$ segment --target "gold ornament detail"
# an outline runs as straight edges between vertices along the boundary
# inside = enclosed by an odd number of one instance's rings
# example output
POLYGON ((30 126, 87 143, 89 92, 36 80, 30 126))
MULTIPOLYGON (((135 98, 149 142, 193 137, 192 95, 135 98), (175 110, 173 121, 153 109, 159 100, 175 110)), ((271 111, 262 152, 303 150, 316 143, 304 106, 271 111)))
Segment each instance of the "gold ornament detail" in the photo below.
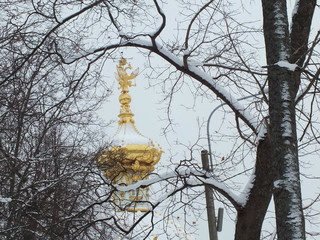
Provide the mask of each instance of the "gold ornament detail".
POLYGON ((119 124, 125 123, 131 121, 129 122, 134 123, 134 121, 132 118, 134 115, 131 111, 130 107, 131 99, 130 95, 128 94, 129 90, 129 87, 135 86, 137 85, 132 83, 132 80, 136 78, 139 73, 139 69, 137 69, 129 75, 127 72, 128 69, 132 69, 131 65, 125 66, 127 65, 127 61, 124 57, 119 61, 119 65, 117 65, 117 70, 118 76, 115 78, 118 80, 119 86, 120 84, 119 89, 121 89, 121 94, 119 97, 119 101, 121 105, 120 114, 118 115, 120 119, 119 124))
POLYGON ((113 146, 108 150, 104 151, 97 161, 99 168, 104 171, 106 177, 116 183, 125 175, 129 174, 134 181, 137 181, 142 179, 154 170, 154 167, 159 161, 163 152, 160 147, 158 148, 151 147, 148 145, 144 145, 132 144, 124 147, 118 146, 113 146))
POLYGON ((117 71, 118 75, 117 79, 118 81, 120 86, 119 89, 122 89, 122 93, 125 93, 129 92, 129 88, 127 87, 136 86, 136 84, 132 84, 132 79, 136 78, 139 73, 139 69, 137 69, 132 73, 129 75, 128 76, 127 70, 130 69, 130 70, 132 69, 131 64, 130 65, 129 63, 127 67, 124 67, 127 65, 127 60, 124 58, 123 58, 119 61, 119 65, 117 65, 117 71))
MULTIPOLYGON (((117 116, 120 118, 119 122, 118 130, 114 138, 119 140, 116 146, 108 147, 100 156, 97 160, 98 167, 104 172, 105 176, 115 184, 124 185, 130 185, 143 179, 148 179, 148 175, 154 170, 154 167, 159 161, 163 152, 159 145, 156 147, 152 141, 141 134, 137 129, 132 118, 134 116, 130 108, 131 98, 129 94, 129 87, 137 86, 131 81, 137 77, 139 71, 138 69, 129 75, 126 71, 133 68, 127 62, 126 58, 122 58, 117 66, 117 74, 116 78, 119 83, 119 89, 121 89, 121 93, 119 97, 119 101, 121 105, 120 114, 117 116)), ((135 196, 130 193, 130 199, 125 199, 126 194, 122 192, 115 197, 115 204, 123 206, 120 202, 131 201, 148 201, 149 196, 149 187, 137 189, 135 196)), ((130 204, 126 209, 128 211, 146 211, 149 209, 144 205, 138 205, 141 203, 136 203, 133 208, 130 204)))

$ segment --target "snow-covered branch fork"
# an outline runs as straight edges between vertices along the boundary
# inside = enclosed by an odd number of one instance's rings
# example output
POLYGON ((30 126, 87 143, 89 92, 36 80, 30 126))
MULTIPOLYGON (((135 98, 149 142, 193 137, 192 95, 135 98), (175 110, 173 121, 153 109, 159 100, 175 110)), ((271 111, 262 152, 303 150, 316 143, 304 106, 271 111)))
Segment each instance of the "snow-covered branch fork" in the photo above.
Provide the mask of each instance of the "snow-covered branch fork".
MULTIPOLYGON (((175 186, 173 190, 158 197, 158 201, 151 204, 156 207, 164 201, 164 200, 182 190, 185 188, 189 188, 207 185, 211 187, 227 199, 238 209, 245 205, 248 198, 249 189, 244 189, 241 194, 237 195, 225 184, 217 179, 218 178, 211 173, 196 167, 195 165, 191 165, 187 166, 185 165, 183 166, 179 166, 172 171, 161 174, 152 174, 148 180, 142 180, 129 186, 124 186, 114 185, 115 189, 119 191, 129 191, 134 190, 138 188, 143 188, 157 184, 165 182, 169 185, 173 185, 175 186)), ((247 186, 251 188, 252 184, 251 182, 247 186)))

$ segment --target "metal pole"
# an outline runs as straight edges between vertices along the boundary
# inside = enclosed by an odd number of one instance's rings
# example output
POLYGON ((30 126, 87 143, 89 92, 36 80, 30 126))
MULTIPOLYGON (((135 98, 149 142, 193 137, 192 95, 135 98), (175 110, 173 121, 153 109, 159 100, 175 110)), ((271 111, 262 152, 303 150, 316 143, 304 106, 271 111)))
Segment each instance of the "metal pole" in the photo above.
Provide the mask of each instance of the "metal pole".
POLYGON ((213 114, 220 108, 225 105, 227 104, 225 103, 223 103, 221 104, 214 109, 213 110, 210 114, 208 118, 207 125, 207 136, 209 152, 210 162, 210 169, 213 170, 213 161, 212 156, 211 143, 209 127, 210 127, 210 121, 213 114))
MULTIPOLYGON (((211 143, 209 127, 210 127, 210 121, 214 113, 220 108, 225 105, 226 105, 226 103, 222 103, 214 109, 213 110, 210 114, 208 118, 207 125, 207 136, 209 152, 210 162, 210 170, 213 170, 213 161, 212 156, 211 143)), ((237 101, 239 101, 244 100, 249 98, 258 96, 262 94, 263 93, 259 92, 256 94, 244 97, 237 99, 237 101)))
MULTIPOLYGON (((215 212, 213 196, 212 188, 210 186, 206 185, 205 186, 205 192, 206 200, 207 212, 208 222, 209 234, 210 240, 218 240, 217 232, 215 212)), ((201 152, 201 156, 203 168, 204 170, 211 171, 209 166, 208 155, 208 151, 206 150, 202 150, 201 152)))
MULTIPOLYGON (((218 240, 216 218, 215 213, 213 195, 212 188, 206 185, 205 186, 206 203, 207 209, 208 223, 210 240, 218 240)), ((211 172, 213 171, 213 163, 212 154, 211 143, 209 127, 210 121, 214 113, 220 108, 225 105, 226 105, 226 103, 222 103, 214 109, 213 110, 210 114, 208 118, 207 125, 207 136, 209 152, 209 154, 207 150, 202 150, 201 152, 201 156, 203 168, 204 169, 211 172), (210 165, 208 159, 208 158, 208 154, 210 157, 210 165)), ((218 230, 221 231, 222 229, 222 225, 223 209, 219 209, 219 228, 218 230)), ((262 94, 263 93, 259 92, 257 94, 240 98, 236 100, 239 101, 244 100, 253 97, 255 97, 262 94)))

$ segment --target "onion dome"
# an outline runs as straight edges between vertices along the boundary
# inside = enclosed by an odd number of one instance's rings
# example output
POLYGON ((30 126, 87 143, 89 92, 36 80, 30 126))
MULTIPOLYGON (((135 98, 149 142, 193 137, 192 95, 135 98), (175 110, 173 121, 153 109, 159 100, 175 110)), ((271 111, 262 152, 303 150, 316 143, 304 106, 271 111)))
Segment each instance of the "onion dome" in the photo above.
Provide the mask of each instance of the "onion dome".
MULTIPOLYGON (((158 163, 161 157, 162 151, 160 147, 155 145, 151 140, 144 136, 137 130, 133 117, 134 115, 130 108, 131 98, 129 94, 129 87, 136 86, 131 81, 138 76, 138 69, 128 75, 127 70, 132 68, 130 64, 127 65, 127 60, 122 58, 117 66, 117 79, 119 83, 121 91, 119 99, 121 106, 117 131, 113 139, 112 146, 104 151, 97 161, 99 168, 103 170, 106 178, 112 180, 114 184, 126 185, 130 185, 142 179, 147 179, 149 174, 154 170, 154 166, 158 163)), ((129 193, 123 192, 118 196, 120 202, 116 202, 123 207, 135 200, 144 201, 148 201, 148 188, 132 190, 129 193)), ((142 211, 139 207, 135 206, 136 210, 142 211)))

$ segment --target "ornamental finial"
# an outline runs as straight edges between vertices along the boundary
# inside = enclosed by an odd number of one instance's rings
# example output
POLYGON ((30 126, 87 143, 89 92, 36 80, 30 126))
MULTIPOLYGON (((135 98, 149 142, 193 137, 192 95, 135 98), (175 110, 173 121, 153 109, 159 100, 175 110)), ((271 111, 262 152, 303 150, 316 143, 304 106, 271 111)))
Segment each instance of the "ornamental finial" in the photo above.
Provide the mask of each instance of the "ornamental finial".
POLYGON ((139 69, 134 70, 129 76, 127 72, 128 69, 132 69, 131 64, 128 64, 128 66, 126 66, 127 64, 127 59, 123 58, 119 61, 119 65, 117 65, 117 72, 118 74, 117 79, 119 83, 120 86, 119 89, 122 89, 122 93, 126 93, 129 92, 129 88, 127 87, 136 86, 136 84, 132 84, 132 79, 136 78, 139 72, 139 69))
POLYGON ((128 75, 127 70, 132 68, 130 64, 127 65, 127 61, 125 58, 121 58, 120 62, 119 60, 119 65, 117 65, 117 70, 118 76, 116 76, 116 80, 117 79, 120 86, 119 89, 121 89, 121 94, 119 97, 119 101, 121 105, 121 107, 120 114, 118 115, 120 119, 119 123, 120 125, 124 123, 130 122, 134 123, 134 120, 131 118, 135 115, 131 112, 130 106, 131 98, 129 94, 128 95, 129 89, 129 87, 135 86, 137 85, 132 83, 132 79, 136 78, 139 72, 139 69, 134 70, 130 75, 128 75))

